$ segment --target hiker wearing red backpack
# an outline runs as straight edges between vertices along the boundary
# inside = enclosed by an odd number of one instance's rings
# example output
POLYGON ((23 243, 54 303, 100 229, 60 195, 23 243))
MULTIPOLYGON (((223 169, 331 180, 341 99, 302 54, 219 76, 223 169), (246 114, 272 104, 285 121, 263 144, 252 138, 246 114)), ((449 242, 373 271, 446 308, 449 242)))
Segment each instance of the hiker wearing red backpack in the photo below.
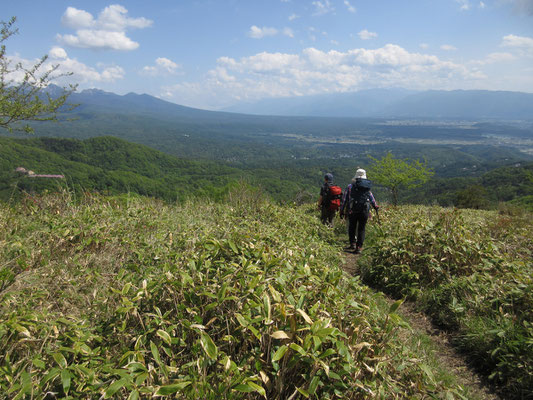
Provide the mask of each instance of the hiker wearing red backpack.
POLYGON ((340 187, 333 184, 333 176, 331 173, 327 173, 324 177, 324 183, 321 188, 317 206, 321 211, 321 219, 324 224, 329 224, 330 226, 333 224, 333 220, 337 211, 340 207, 340 203, 342 194, 342 190, 340 187))
POLYGON ((359 168, 351 182, 345 190, 340 209, 340 215, 342 219, 345 215, 348 219, 348 234, 350 243, 346 250, 353 251, 358 255, 361 251, 365 237, 365 232, 366 224, 368 220, 371 206, 377 211, 379 208, 370 189, 371 187, 371 181, 367 179, 366 170, 359 168))

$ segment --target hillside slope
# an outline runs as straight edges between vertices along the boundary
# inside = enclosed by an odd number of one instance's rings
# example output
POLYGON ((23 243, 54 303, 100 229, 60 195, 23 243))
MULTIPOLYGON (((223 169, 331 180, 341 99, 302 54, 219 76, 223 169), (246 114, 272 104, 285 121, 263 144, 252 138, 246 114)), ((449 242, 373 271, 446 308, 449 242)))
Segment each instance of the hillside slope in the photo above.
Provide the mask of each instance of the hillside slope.
POLYGON ((170 201, 208 192, 210 198, 215 198, 223 191, 225 186, 238 180, 241 175, 240 171, 215 162, 186 160, 171 156, 142 145, 130 143, 114 137, 101 137, 84 140, 49 138, 21 139, 0 138, 0 199, 7 199, 19 190, 31 192, 66 187, 76 190, 99 191, 111 193, 133 192, 165 199, 170 201), (15 173, 16 167, 23 167, 38 174, 64 174, 65 180, 32 178, 15 173), (18 189, 14 191, 15 184, 18 189))
POLYGON ((227 204, 199 203, 176 206, 133 196, 111 197, 87 196, 75 201, 66 193, 55 196, 34 197, 15 207, 0 205, 0 356, 0 399, 30 396, 39 397, 52 392, 60 397, 87 398, 150 398, 155 395, 172 398, 211 399, 361 398, 435 397, 457 399, 468 394, 432 367, 414 343, 406 344, 406 324, 395 314, 400 302, 384 309, 377 304, 380 297, 341 271, 341 259, 332 231, 321 225, 310 207, 294 208, 275 206, 254 193, 230 194, 227 204))

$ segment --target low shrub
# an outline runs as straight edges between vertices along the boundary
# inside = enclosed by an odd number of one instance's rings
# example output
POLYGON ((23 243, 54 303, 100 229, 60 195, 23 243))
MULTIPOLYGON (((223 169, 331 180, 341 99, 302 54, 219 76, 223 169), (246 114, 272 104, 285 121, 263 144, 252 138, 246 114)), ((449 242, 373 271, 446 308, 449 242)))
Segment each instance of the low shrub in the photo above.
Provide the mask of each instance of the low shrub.
POLYGON ((458 347, 470 356, 472 362, 510 398, 521 399, 531 394, 533 383, 533 282, 530 262, 533 243, 532 218, 530 214, 502 215, 494 211, 455 210, 432 207, 405 206, 395 209, 382 218, 383 224, 374 228, 369 240, 372 244, 368 250, 363 262, 362 273, 365 281, 398 297, 406 297, 416 301, 432 318, 434 322, 453 333, 458 347))
MULTIPOLYGON (((464 397, 462 388, 448 386, 437 380, 431 369, 395 334, 405 325, 396 313, 400 301, 384 311, 376 305, 373 292, 342 272, 340 254, 333 244, 335 232, 324 227, 306 206, 295 208, 277 206, 254 194, 246 193, 227 203, 189 203, 175 206, 137 196, 68 198, 46 197, 13 208, 0 206, 0 221, 5 224, 17 219, 19 223, 1 238, 11 249, 18 240, 26 250, 24 272, 15 268, 0 297, 0 398, 126 398, 131 399, 161 397, 205 399, 387 398, 464 397)), ((22 253, 4 252, 0 264, 6 266, 22 253)))

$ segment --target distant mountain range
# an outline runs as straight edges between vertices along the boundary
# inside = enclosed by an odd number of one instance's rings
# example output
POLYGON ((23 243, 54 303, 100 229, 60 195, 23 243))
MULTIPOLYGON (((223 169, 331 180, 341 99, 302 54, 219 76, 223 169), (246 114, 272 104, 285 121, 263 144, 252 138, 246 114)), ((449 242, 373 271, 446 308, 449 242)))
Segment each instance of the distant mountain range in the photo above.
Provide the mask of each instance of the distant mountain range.
MULTIPOLYGON (((75 113, 86 113, 98 112, 154 116, 193 122, 200 119, 206 122, 266 122, 266 119, 258 119, 257 116, 325 117, 358 118, 403 118, 489 120, 533 120, 533 94, 520 92, 476 90, 434 91, 419 92, 403 89, 375 89, 356 92, 293 97, 264 99, 253 103, 240 103, 220 111, 210 111, 178 105, 146 94, 129 93, 124 96, 96 89, 88 89, 71 95, 70 102, 81 104, 75 113)), ((58 88, 50 88, 54 92, 58 88)))
POLYGON ((253 103, 244 103, 229 107, 225 111, 262 115, 307 116, 338 117, 394 118, 422 118, 478 120, 483 119, 518 120, 533 120, 533 94, 520 92, 475 90, 433 91, 416 92, 403 89, 376 89, 349 93, 331 94, 273 99, 266 99, 253 103))

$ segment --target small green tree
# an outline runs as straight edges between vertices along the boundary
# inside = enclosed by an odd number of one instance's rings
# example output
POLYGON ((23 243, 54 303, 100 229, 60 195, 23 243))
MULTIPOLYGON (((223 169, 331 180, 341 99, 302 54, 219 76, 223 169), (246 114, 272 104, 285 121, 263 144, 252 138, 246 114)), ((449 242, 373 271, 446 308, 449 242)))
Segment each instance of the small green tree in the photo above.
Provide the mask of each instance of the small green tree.
POLYGON ((379 160, 370 156, 373 162, 370 168, 372 179, 379 184, 387 188, 391 191, 394 206, 398 204, 398 197, 400 189, 410 189, 424 184, 435 173, 427 167, 427 162, 423 163, 417 160, 404 159, 404 160, 394 158, 392 154, 388 153, 387 155, 379 160))
POLYGON ((20 63, 13 64, 6 54, 6 48, 4 42, 19 31, 14 26, 17 17, 12 17, 8 22, 0 21, 0 127, 12 131, 19 131, 34 132, 27 122, 32 121, 57 121, 57 114, 60 108, 64 106, 68 97, 76 88, 71 85, 67 88, 63 88, 63 93, 56 98, 43 91, 54 80, 62 76, 72 74, 61 74, 57 73, 59 65, 44 66, 48 56, 44 56, 34 65, 30 68, 26 68, 20 63))

